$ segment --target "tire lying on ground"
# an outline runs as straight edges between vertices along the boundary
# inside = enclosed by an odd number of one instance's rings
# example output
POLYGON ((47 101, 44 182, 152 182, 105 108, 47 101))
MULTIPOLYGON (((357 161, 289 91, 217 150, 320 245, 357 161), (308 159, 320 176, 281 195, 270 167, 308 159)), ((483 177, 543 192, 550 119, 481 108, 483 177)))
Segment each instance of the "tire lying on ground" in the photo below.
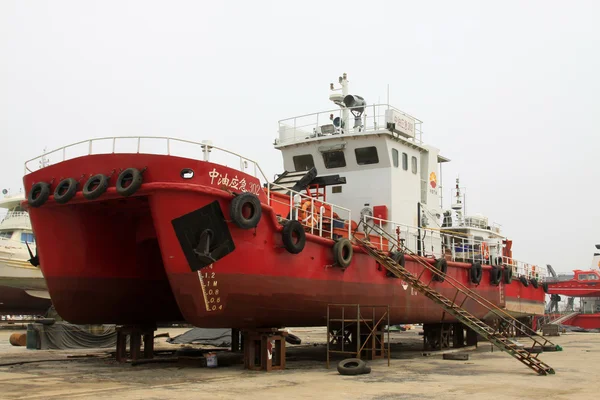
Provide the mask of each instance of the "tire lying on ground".
POLYGON ((285 338, 285 340, 286 342, 294 345, 298 345, 301 344, 301 339, 297 336, 293 334, 289 333, 288 333, 285 338))
POLYGON ((371 368, 367 366, 365 362, 357 358, 351 358, 342 360, 338 363, 337 368, 338 372, 342 375, 354 375, 367 374, 371 372, 371 368))

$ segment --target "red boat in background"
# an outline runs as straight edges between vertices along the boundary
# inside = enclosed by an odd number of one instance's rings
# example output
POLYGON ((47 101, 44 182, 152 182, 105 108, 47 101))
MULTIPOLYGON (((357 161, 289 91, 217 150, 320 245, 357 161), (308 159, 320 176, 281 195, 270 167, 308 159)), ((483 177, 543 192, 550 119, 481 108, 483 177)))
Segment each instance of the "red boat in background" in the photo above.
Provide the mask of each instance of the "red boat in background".
MULTIPOLYGON (((366 238, 414 274, 423 270, 414 257, 419 257, 516 317, 543 314, 546 270, 512 259, 511 242, 484 216, 464 216, 458 181, 451 210, 442 210, 441 164, 449 161, 435 148, 422 142, 419 120, 386 104, 368 106, 362 97, 348 94, 346 74, 339 79, 342 89, 333 89, 330 98, 339 108, 281 121, 275 147, 282 152, 285 172, 270 183, 256 162, 207 142, 197 143, 178 139, 149 137, 92 139, 45 154, 52 164, 35 170, 36 158, 27 162, 24 182, 42 270, 55 308, 64 319, 76 324, 148 324, 184 320, 196 326, 243 328, 326 325, 327 304, 389 304, 391 323, 439 323, 443 310, 390 274, 353 242, 352 238, 366 238), (392 241, 382 235, 369 233, 368 226, 376 224, 397 239, 392 241), (412 253, 397 251, 406 246, 412 253)), ((489 318, 487 310, 474 301, 464 307, 478 318, 489 318)), ((446 296, 455 293, 449 283, 432 281, 431 287, 446 296)), ((432 280, 429 271, 421 279, 432 280)))
MULTIPOLYGON (((559 318, 561 324, 566 325, 575 326, 586 329, 600 329, 600 253, 594 253, 591 269, 583 270, 578 269, 573 271, 573 275, 549 277, 547 280, 548 291, 551 295, 550 313, 555 307, 558 312, 558 306, 559 296, 562 295, 572 297, 567 304, 566 316, 552 314, 559 318), (580 303, 577 311, 574 302, 574 298, 580 298, 580 303)), ((600 245, 596 245, 596 249, 600 251, 600 245)))

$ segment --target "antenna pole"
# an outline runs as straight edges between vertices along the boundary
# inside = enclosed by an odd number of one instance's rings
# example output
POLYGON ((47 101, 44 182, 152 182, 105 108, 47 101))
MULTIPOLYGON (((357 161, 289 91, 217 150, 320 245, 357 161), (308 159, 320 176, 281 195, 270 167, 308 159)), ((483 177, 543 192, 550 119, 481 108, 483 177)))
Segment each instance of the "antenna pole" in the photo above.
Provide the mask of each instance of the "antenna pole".
POLYGON ((390 107, 390 87, 388 83, 387 85, 387 106, 389 110, 390 107))

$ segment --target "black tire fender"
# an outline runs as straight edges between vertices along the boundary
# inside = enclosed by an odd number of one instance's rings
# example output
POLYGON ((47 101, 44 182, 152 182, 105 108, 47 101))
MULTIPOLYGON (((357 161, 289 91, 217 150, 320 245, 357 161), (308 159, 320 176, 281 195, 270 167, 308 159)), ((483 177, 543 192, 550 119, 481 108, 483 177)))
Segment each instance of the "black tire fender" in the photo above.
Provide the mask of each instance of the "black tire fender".
POLYGON ((142 172, 135 168, 127 168, 120 173, 117 178, 116 185, 116 192, 122 196, 129 196, 135 193, 141 186, 143 181, 142 172))
POLYGON ((289 253, 294 254, 298 254, 304 249, 306 241, 306 235, 303 227, 300 222, 295 220, 292 220, 285 223, 282 232, 282 239, 284 246, 289 253))
POLYGON ((521 283, 522 283, 524 287, 528 287, 529 286, 529 282, 525 276, 520 276, 519 279, 521 283))
POLYGON ((392 253, 391 257, 396 263, 402 267, 406 266, 405 265, 405 256, 403 252, 399 251, 397 252, 392 253))
POLYGON ((539 287, 539 283, 536 278, 531 278, 529 282, 530 282, 532 286, 536 289, 539 287))
POLYGON ((36 182, 32 187, 29 192, 27 197, 28 201, 28 204, 32 207, 36 208, 41 206, 48 200, 50 193, 50 185, 45 182, 36 182))
POLYGON ((490 271, 490 283, 495 286, 499 285, 502 279, 502 269, 499 267, 495 266, 494 265, 490 271))
POLYGON ((54 199, 57 203, 61 204, 65 204, 74 197, 77 191, 78 181, 73 178, 67 178, 59 182, 54 191, 54 199))
POLYGON ((483 271, 481 263, 476 261, 471 264, 470 273, 470 282, 474 284, 479 284, 481 281, 483 275, 483 271))
POLYGON ((443 274, 441 276, 436 274, 433 276, 433 280, 436 281, 440 282, 444 282, 446 273, 447 271, 447 260, 444 258, 440 258, 435 261, 435 268, 443 274))
POLYGON ((83 187, 82 191, 84 197, 88 200, 93 200, 97 198, 105 192, 108 187, 108 177, 102 174, 98 174, 89 178, 83 187))
POLYGON ((365 373, 366 364, 363 360, 356 358, 351 358, 342 360, 338 363, 337 368, 339 374, 344 375, 359 375, 365 373))
MULTIPOLYGON (((404 253, 400 251, 396 251, 391 253, 390 256, 396 263, 402 267, 406 266, 405 265, 405 257, 404 253)), ((386 276, 392 278, 397 278, 397 276, 392 273, 388 270, 387 272, 386 270, 386 276)))
POLYGON ((233 198, 230 204, 230 216, 234 223, 239 227, 243 229, 248 229, 255 228, 258 224, 262 215, 262 209, 260 200, 257 196, 249 192, 245 192, 237 195, 233 198))
POLYGON ((505 266, 503 273, 503 280, 505 284, 509 284, 512 282, 513 278, 513 271, 511 266, 507 265, 508 266, 505 266))
POLYGON ((351 262, 353 255, 353 248, 351 242, 346 238, 342 238, 335 243, 333 247, 333 254, 335 263, 340 267, 345 268, 349 266, 351 262))

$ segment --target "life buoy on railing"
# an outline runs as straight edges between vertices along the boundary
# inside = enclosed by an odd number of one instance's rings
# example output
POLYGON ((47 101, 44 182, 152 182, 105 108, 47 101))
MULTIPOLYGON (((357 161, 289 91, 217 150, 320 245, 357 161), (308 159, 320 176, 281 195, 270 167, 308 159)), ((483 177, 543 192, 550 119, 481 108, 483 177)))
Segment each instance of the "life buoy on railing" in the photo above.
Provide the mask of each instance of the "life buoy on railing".
POLYGON ((490 256, 489 248, 486 242, 482 242, 481 244, 481 248, 483 257, 485 260, 489 260, 490 256))
POLYGON ((298 218, 301 223, 306 226, 311 227, 317 227, 319 219, 318 218, 318 213, 314 204, 311 200, 305 200, 302 204, 298 214, 298 218))
POLYGON ((345 268, 349 266, 351 262, 353 254, 353 249, 350 240, 346 238, 342 238, 335 243, 333 247, 333 253, 335 264, 343 268, 345 268))

